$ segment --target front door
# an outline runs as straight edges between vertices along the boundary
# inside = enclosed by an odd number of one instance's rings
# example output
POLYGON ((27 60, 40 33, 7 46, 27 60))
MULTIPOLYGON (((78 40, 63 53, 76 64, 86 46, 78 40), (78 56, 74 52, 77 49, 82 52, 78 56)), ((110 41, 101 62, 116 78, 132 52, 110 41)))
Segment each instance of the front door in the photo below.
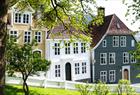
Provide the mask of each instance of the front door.
POLYGON ((66 63, 65 68, 65 72, 66 80, 71 80, 71 64, 70 63, 66 63))
POLYGON ((124 69, 124 79, 129 80, 129 73, 128 69, 124 69))

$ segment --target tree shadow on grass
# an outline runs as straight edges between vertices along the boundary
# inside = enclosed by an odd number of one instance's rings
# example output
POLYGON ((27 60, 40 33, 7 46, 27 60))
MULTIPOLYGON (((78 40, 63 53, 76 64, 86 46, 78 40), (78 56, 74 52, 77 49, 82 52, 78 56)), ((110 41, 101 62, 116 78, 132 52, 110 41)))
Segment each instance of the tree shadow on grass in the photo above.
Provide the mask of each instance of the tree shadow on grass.
MULTIPOLYGON (((6 85, 5 91, 5 95, 24 95, 23 89, 21 88, 16 87, 8 85, 6 85)), ((32 90, 30 90, 30 95, 50 95, 48 94, 41 94, 36 91, 32 90)))
POLYGON ((13 87, 15 86, 6 85, 5 90, 6 95, 19 95, 19 93, 22 95, 23 91, 21 88, 13 87))

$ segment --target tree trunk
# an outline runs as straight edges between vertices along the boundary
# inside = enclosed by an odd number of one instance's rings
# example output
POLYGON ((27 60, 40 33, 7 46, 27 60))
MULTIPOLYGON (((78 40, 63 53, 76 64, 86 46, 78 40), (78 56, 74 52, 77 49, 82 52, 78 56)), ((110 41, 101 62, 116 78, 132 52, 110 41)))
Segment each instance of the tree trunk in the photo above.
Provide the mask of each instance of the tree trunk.
POLYGON ((24 80, 23 85, 23 90, 25 95, 29 95, 29 90, 28 86, 26 82, 26 80, 24 80))
POLYGON ((1 0, 0 5, 0 95, 4 95, 5 81, 5 62, 6 64, 5 59, 5 55, 4 57, 5 53, 6 42, 7 30, 7 17, 8 3, 7 4, 8 0, 1 0))

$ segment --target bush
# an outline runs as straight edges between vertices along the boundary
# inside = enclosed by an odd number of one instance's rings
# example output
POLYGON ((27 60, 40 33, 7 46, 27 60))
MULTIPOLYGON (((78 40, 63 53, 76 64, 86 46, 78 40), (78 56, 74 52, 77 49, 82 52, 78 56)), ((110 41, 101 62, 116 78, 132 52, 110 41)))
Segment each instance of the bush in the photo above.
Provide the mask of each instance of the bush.
POLYGON ((135 89, 130 86, 131 82, 130 84, 130 81, 122 79, 123 80, 120 80, 116 89, 117 93, 117 95, 125 95, 123 94, 128 95, 136 95, 136 93, 135 89))
POLYGON ((104 83, 100 81, 98 82, 100 83, 96 84, 95 85, 93 93, 96 95, 108 95, 110 91, 109 90, 108 86, 104 83))
POLYGON ((92 91, 91 91, 93 88, 94 87, 88 84, 82 85, 83 84, 78 84, 74 86, 77 88, 81 95, 91 95, 92 93, 92 91))

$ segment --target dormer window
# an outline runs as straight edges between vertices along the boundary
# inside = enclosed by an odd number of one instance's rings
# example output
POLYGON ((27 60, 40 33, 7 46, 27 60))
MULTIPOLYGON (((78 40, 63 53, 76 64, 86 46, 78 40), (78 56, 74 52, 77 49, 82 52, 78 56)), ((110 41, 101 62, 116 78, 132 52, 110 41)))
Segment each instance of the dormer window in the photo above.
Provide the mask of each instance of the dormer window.
POLYGON ((15 13, 14 17, 15 15, 14 19, 15 23, 25 24, 29 24, 31 19, 31 18, 29 14, 25 13, 21 14, 23 13, 15 13))
POLYGON ((29 23, 29 14, 23 14, 23 23, 29 23))
POLYGON ((15 13, 15 23, 21 23, 21 13, 15 13))

